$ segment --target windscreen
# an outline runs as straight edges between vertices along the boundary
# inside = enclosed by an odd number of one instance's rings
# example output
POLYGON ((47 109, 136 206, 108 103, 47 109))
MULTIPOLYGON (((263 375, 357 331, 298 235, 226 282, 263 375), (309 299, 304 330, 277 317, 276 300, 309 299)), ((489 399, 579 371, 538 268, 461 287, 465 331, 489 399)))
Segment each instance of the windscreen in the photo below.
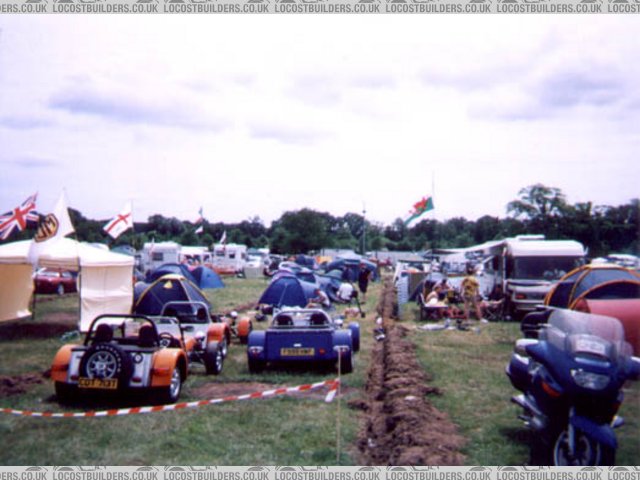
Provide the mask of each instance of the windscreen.
POLYGON ((509 276, 514 279, 525 280, 541 280, 554 281, 558 280, 571 271, 581 265, 583 257, 550 256, 533 256, 531 257, 517 257, 514 259, 512 275, 509 276))

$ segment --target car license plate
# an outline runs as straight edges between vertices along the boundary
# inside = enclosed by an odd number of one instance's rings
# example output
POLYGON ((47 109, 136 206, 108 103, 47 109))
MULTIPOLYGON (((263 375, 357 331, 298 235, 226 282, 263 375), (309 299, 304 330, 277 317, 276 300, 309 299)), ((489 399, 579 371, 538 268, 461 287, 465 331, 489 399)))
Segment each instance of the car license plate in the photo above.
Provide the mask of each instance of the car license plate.
POLYGON ((314 348, 281 348, 281 356, 313 356, 315 352, 314 348))
POLYGON ((78 384, 79 388, 96 389, 108 389, 110 390, 117 389, 118 385, 118 379, 109 379, 87 378, 79 378, 78 384))

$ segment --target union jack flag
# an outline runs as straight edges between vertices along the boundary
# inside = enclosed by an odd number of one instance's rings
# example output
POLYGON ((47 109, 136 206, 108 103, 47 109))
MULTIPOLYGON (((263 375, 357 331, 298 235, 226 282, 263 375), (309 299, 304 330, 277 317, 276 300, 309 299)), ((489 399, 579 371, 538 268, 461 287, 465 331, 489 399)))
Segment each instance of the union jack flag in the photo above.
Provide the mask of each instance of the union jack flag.
POLYGON ((37 193, 27 198, 20 206, 19 206, 10 211, 0 215, 0 240, 6 240, 17 228, 17 231, 21 231, 25 229, 29 226, 35 227, 39 220, 39 216, 36 211, 36 203, 37 193))

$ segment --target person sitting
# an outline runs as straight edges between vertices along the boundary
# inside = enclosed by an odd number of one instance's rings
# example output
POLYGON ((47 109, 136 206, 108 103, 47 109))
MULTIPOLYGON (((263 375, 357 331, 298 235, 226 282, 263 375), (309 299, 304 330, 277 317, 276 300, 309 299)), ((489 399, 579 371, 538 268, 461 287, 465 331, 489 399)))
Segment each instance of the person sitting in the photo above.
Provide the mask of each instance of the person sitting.
POLYGON ((314 291, 314 297, 309 300, 307 307, 319 306, 326 310, 331 308, 331 302, 327 294, 320 288, 316 288, 314 291))

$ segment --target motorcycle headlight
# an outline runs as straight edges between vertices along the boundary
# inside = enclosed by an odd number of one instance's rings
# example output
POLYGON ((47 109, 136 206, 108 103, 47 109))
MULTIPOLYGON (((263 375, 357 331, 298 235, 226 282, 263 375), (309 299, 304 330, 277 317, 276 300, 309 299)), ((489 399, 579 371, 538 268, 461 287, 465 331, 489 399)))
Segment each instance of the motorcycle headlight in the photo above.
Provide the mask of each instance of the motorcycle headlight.
POLYGON ((205 332, 197 332, 195 336, 195 340, 199 343, 204 343, 206 337, 204 333, 205 332))
POLYGON ((601 390, 605 388, 608 384, 610 380, 609 376, 585 371, 581 369, 572 369, 571 374, 574 380, 577 385, 583 388, 594 390, 601 390))

